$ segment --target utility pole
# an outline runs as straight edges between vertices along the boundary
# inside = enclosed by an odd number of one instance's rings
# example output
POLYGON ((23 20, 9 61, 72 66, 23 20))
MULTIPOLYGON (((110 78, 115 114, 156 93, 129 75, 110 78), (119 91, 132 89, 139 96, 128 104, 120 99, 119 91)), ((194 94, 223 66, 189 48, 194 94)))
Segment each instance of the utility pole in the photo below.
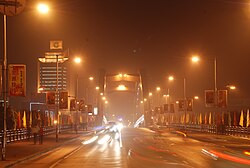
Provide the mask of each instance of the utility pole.
POLYGON ((57 120, 56 125, 56 142, 58 142, 58 137, 59 127, 58 129, 59 121, 59 117, 58 113, 59 109, 59 98, 58 83, 58 68, 59 64, 58 59, 58 55, 56 55, 56 99, 57 97, 56 102, 56 122, 57 120))
POLYGON ((7 105, 7 34, 6 29, 7 31, 6 26, 7 18, 5 14, 4 15, 4 59, 3 63, 4 67, 3 66, 4 73, 3 77, 4 83, 3 91, 4 101, 4 109, 3 126, 3 133, 2 150, 2 160, 5 160, 6 148, 6 135, 7 137, 6 133, 7 129, 6 121, 7 105))
POLYGON ((3 125, 3 132, 2 151, 2 160, 5 160, 7 137, 6 139, 7 124, 6 126, 7 106, 7 16, 13 16, 18 14, 21 13, 25 6, 24 2, 26 1, 14 0, 16 1, 0 1, 0 7, 1 5, 0 12, 3 13, 3 40, 4 44, 3 49, 4 53, 3 54, 3 62, 4 68, 3 66, 4 73, 3 78, 4 84, 3 88, 4 106, 3 125))
POLYGON ((186 91, 186 80, 184 76, 183 83, 183 89, 184 103, 184 127, 186 131, 186 120, 187 106, 186 91))

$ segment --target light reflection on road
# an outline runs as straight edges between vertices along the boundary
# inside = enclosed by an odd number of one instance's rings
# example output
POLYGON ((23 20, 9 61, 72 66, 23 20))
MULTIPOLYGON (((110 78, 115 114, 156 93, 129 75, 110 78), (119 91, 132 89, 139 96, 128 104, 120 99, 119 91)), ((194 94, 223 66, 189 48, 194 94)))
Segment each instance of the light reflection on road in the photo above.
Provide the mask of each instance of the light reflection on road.
POLYGON ((103 168, 101 167, 109 168, 113 168, 117 167, 122 168, 126 168, 127 166, 126 159, 126 155, 125 151, 121 147, 121 134, 117 134, 106 132, 106 133, 98 135, 98 139, 94 140, 96 141, 92 141, 93 139, 91 138, 83 142, 81 142, 85 145, 78 151, 69 157, 65 159, 60 162, 55 166, 54 167, 66 168, 71 167, 83 167, 88 168, 92 167, 103 168), (87 143, 90 142, 92 143, 87 143))
MULTIPOLYGON (((98 134, 98 140, 86 144, 78 151, 69 157, 58 163, 57 167, 83 167, 87 168, 91 167, 103 168, 101 167, 110 168, 150 168, 191 168, 195 167, 214 168, 212 167, 221 168, 232 168, 236 167, 245 168, 246 165, 240 164, 228 159, 224 154, 222 156, 221 152, 229 149, 224 146, 218 145, 212 141, 210 142, 189 138, 180 133, 165 132, 161 134, 159 134, 153 131, 145 129, 132 129, 129 128, 122 131, 122 134, 117 134, 106 132, 106 134, 98 134), (104 138, 106 140, 98 144, 97 142, 104 138), (118 139, 116 135, 120 135, 118 139)), ((247 157, 249 155, 243 154, 247 157)), ((220 143, 224 143, 224 141, 220 143)))

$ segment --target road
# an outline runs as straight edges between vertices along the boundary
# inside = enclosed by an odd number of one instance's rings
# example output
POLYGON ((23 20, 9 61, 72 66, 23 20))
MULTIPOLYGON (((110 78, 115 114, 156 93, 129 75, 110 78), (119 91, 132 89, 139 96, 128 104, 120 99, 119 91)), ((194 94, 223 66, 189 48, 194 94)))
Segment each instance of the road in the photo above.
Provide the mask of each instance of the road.
POLYGON ((173 131, 169 132, 168 130, 155 131, 145 128, 125 128, 118 135, 107 133, 99 134, 98 136, 85 138, 81 138, 73 143, 54 151, 33 160, 18 165, 17 167, 30 167, 36 165, 36 167, 75 168, 79 167, 90 168, 94 167, 99 168, 157 168, 166 167, 170 168, 174 167, 187 168, 191 167, 218 168, 236 168, 234 167, 244 168, 250 166, 250 156, 243 153, 243 151, 250 149, 249 144, 250 140, 225 138, 227 136, 212 135, 208 134, 202 136, 198 134, 190 133, 185 134, 179 131, 173 131))

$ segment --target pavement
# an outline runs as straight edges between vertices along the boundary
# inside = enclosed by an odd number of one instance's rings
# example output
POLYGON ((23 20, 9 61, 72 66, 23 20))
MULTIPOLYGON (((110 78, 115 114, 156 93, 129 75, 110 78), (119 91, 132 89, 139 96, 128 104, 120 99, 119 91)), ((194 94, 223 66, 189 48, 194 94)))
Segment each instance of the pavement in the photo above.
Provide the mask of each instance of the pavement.
MULTIPOLYGON (((63 145, 65 145, 75 140, 81 136, 85 136, 90 135, 93 133, 90 131, 78 131, 77 135, 75 131, 66 131, 68 132, 63 132, 59 133, 58 140, 58 142, 56 142, 56 138, 55 134, 46 135, 43 140, 43 144, 39 144, 39 140, 35 145, 32 138, 29 140, 25 140, 8 143, 6 146, 6 156, 4 161, 0 160, 0 168, 4 168, 11 167, 23 161, 31 159, 50 151, 59 147, 63 145)), ((187 137, 193 138, 198 140, 201 139, 206 139, 212 141, 224 141, 226 140, 232 143, 240 143, 238 142, 248 143, 250 142, 250 138, 248 137, 238 137, 226 135, 221 135, 219 136, 215 134, 203 134, 191 132, 186 132, 187 137)))
POLYGON ((71 142, 77 139, 79 136, 91 134, 91 132, 89 131, 78 131, 77 135, 75 131, 69 131, 65 132, 59 133, 58 138, 58 142, 56 142, 56 136, 55 134, 45 135, 43 138, 43 143, 39 145, 39 140, 35 145, 32 138, 29 140, 25 140, 8 143, 6 146, 6 153, 5 160, 0 160, 0 168, 10 167, 23 161, 28 160, 43 154, 61 146, 71 142))

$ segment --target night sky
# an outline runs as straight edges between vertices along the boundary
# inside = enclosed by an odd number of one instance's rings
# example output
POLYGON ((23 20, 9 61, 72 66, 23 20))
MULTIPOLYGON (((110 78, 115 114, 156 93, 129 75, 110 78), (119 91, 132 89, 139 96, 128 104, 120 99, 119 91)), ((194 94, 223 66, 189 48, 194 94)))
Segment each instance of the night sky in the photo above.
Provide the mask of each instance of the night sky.
MULTIPOLYGON (((187 96, 199 95, 203 98, 205 89, 214 89, 213 60, 217 57, 218 83, 218 89, 224 89, 227 84, 235 84, 238 89, 234 95, 240 98, 250 98, 250 73, 249 69, 250 57, 250 0, 244 0, 50 0, 51 10, 48 16, 41 16, 34 9, 35 0, 27 1, 25 10, 19 15, 12 17, 8 17, 7 30, 8 52, 8 63, 21 63, 27 65, 27 95, 36 91, 37 73, 32 73, 37 71, 37 57, 44 57, 44 52, 49 51, 49 40, 63 40, 65 49, 69 48, 72 58, 76 55, 81 55, 84 59, 81 76, 97 75, 100 68, 106 69, 107 73, 136 73, 140 69, 144 69, 147 73, 148 89, 153 89, 157 86, 164 88, 171 88, 181 95, 182 89, 182 80, 185 76, 187 83, 187 96), (199 54, 202 61, 197 65, 193 65, 189 59, 192 54, 199 54), (167 77, 171 74, 177 78, 175 87, 167 82, 167 77)), ((3 51, 3 39, 1 34, 0 50, 3 51)), ((0 31, 2 32, 3 22, 1 16, 0 31)), ((1 60, 4 53, 0 52, 1 60)))

